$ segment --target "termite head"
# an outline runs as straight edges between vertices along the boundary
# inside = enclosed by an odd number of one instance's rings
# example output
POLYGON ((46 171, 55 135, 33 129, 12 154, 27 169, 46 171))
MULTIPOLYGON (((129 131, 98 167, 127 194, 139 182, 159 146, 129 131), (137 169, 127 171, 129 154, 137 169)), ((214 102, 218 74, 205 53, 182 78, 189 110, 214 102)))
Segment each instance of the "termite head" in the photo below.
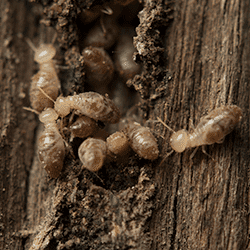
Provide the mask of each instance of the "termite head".
POLYGON ((43 112, 39 114, 39 120, 43 123, 48 123, 56 121, 58 119, 58 115, 55 110, 51 108, 47 108, 47 109, 43 111, 43 112))
POLYGON ((67 116, 70 112, 73 102, 72 98, 70 97, 58 97, 55 102, 54 108, 57 113, 62 117, 63 117, 67 116))
POLYGON ((170 144, 173 150, 174 150, 179 153, 183 152, 186 149, 188 140, 188 134, 186 130, 184 129, 182 130, 180 130, 172 134, 172 136, 170 138, 170 144))
POLYGON ((56 52, 56 51, 55 47, 51 44, 42 44, 35 50, 35 54, 34 59, 37 63, 41 64, 45 63, 49 61, 55 56, 56 52))

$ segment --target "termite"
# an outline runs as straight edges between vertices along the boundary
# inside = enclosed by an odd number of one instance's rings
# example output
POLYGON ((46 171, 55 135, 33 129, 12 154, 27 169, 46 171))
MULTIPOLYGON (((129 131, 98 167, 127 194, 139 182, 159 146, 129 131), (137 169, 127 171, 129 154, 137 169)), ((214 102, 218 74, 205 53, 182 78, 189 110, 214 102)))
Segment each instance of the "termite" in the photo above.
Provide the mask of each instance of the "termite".
POLYGON ((83 49, 82 54, 85 64, 86 78, 88 82, 93 88, 98 90, 98 92, 100 92, 105 93, 106 87, 111 81, 113 79, 114 71, 114 65, 108 53, 107 53, 103 48, 90 46, 83 49))
POLYGON ((106 140, 107 144, 108 154, 112 155, 110 156, 113 157, 121 157, 127 155, 130 149, 129 141, 127 137, 123 132, 119 131, 117 131, 109 136, 106 140))
POLYGON ((31 107, 39 112, 43 111, 46 108, 52 108, 54 104, 52 100, 56 100, 60 89, 60 82, 58 78, 54 63, 52 59, 53 59, 56 53, 56 49, 53 45, 55 38, 54 38, 51 44, 41 44, 37 49, 34 45, 28 38, 27 42, 32 49, 35 53, 34 59, 39 65, 39 70, 32 78, 30 90, 30 97, 31 107), (47 96, 40 90, 42 89, 47 95, 47 96), (49 96, 50 98, 46 97, 49 96))
POLYGON ((106 142, 100 139, 90 138, 88 138, 81 144, 78 150, 78 154, 79 158, 83 165, 83 167, 93 172, 95 172, 99 170, 103 165, 106 158, 107 152, 107 147, 106 142))
POLYGON ((202 118, 196 128, 191 132, 186 131, 188 130, 183 129, 175 132, 168 126, 158 117, 157 119, 167 128, 174 132, 170 138, 170 144, 173 150, 179 153, 183 152, 185 149, 195 147, 206 145, 210 145, 216 143, 222 143, 226 135, 232 132, 236 125, 241 121, 242 117, 242 109, 235 105, 230 105, 228 106, 224 106, 215 109, 202 118))
POLYGON ((38 141, 38 153, 39 159, 48 174, 52 178, 57 178, 60 174, 63 167, 63 163, 65 155, 65 148, 64 141, 57 127, 56 120, 58 119, 58 115, 54 109, 48 108, 39 114, 39 120, 45 125, 45 129, 40 137, 38 141))
POLYGON ((141 65, 137 64, 133 59, 133 55, 136 51, 136 50, 133 44, 133 37, 135 34, 134 30, 130 28, 126 28, 128 29, 123 29, 119 38, 118 42, 116 46, 115 61, 115 65, 117 70, 124 80, 126 81, 131 78, 133 78, 137 73, 138 75, 141 71, 141 65))
POLYGON ((80 94, 66 97, 57 97, 54 107, 56 111, 61 117, 65 117, 69 114, 71 110, 74 110, 76 115, 84 115, 89 117, 95 120, 99 120, 103 122, 116 123, 120 120, 120 111, 115 105, 112 100, 99 94, 95 92, 85 92, 80 94))
POLYGON ((97 132, 99 127, 98 126, 97 122, 91 118, 87 116, 79 116, 74 123, 70 126, 71 138, 70 140, 72 141, 74 137, 85 138, 86 138, 96 133, 97 132))
POLYGON ((128 121, 128 122, 124 129, 129 139, 130 145, 133 150, 141 157, 145 159, 152 160, 154 160, 158 158, 159 153, 158 146, 157 142, 155 138, 148 127, 141 126, 140 124, 136 122, 128 121))

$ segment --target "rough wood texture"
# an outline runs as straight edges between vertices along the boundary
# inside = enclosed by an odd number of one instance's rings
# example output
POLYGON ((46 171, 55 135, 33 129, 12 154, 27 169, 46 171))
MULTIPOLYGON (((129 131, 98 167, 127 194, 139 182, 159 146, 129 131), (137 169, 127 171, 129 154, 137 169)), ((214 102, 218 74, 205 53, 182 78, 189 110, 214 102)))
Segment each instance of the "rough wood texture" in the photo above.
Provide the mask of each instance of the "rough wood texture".
POLYGON ((159 117, 175 130, 188 128, 189 119, 193 120, 195 126, 201 117, 222 104, 235 104, 243 109, 243 120, 230 135, 226 136, 224 143, 205 147, 207 152, 215 161, 198 150, 194 158, 190 161, 191 149, 181 154, 175 153, 170 156, 161 164, 160 163, 170 148, 167 142, 171 133, 161 123, 149 123, 152 129, 158 137, 162 157, 151 163, 132 155, 127 162, 119 164, 111 163, 102 168, 98 173, 103 183, 96 176, 85 170, 78 175, 81 164, 69 155, 65 159, 63 172, 57 180, 50 180, 39 164, 36 153, 36 138, 40 130, 35 130, 38 123, 35 115, 22 109, 23 106, 29 106, 28 90, 31 76, 35 73, 33 54, 23 38, 28 37, 38 45, 40 38, 50 40, 53 34, 40 26, 41 12, 45 10, 48 23, 55 27, 58 33, 58 43, 64 50, 57 47, 59 59, 64 58, 71 68, 68 72, 60 72, 59 77, 62 83, 64 96, 82 88, 84 66, 78 47, 79 29, 77 17, 81 8, 89 7, 92 1, 85 2, 68 0, 59 6, 59 1, 54 1, 53 9, 50 1, 41 1, 44 5, 13 0, 2 0, 0 6, 1 13, 0 38, 0 116, 1 144, 0 157, 0 249, 249 249, 249 243, 249 137, 249 117, 250 41, 250 4, 248 0, 236 1, 198 1, 178 0, 164 3, 160 0, 145 1, 139 16, 140 21, 134 43, 139 52, 135 58, 145 66, 142 74, 128 81, 128 85, 135 87, 142 97, 140 106, 144 118, 154 120, 159 117))
MULTIPOLYGON (((207 147, 207 152, 214 158, 215 162, 201 152, 197 153, 193 159, 193 165, 189 158, 192 151, 181 154, 175 154, 167 159, 164 166, 156 168, 156 181, 158 187, 162 187, 156 196, 157 203, 153 217, 151 227, 152 236, 156 239, 153 243, 153 249, 248 249, 249 219, 248 213, 249 209, 248 185, 249 181, 248 169, 249 165, 249 83, 249 9, 249 1, 177 1, 175 5, 174 20, 166 38, 167 67, 172 73, 173 79, 169 85, 168 96, 156 106, 154 116, 160 116, 168 125, 177 130, 187 127, 189 117, 194 120, 194 124, 198 124, 200 118, 209 111, 222 104, 236 104, 243 109, 243 119, 235 131, 226 137, 225 143, 207 147)), ((169 136, 170 132, 166 131, 163 135, 169 136)), ((169 147, 164 146, 163 153, 169 147)))

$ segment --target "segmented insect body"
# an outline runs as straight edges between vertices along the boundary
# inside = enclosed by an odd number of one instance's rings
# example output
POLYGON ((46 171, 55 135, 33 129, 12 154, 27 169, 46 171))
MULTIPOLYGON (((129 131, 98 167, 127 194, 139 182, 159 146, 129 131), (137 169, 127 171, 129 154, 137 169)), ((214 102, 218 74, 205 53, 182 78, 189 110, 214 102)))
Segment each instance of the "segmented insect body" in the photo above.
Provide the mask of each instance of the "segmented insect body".
POLYGON ((158 158, 159 152, 157 142, 155 138, 151 132, 149 128, 141 126, 139 123, 129 121, 127 125, 126 124, 125 130, 129 139, 131 147, 139 156, 145 159, 152 160, 154 160, 158 158))
POLYGON ((32 108, 40 112, 46 108, 53 107, 54 103, 45 95, 41 92, 40 87, 51 99, 56 100, 60 89, 60 82, 58 78, 53 60, 52 60, 56 53, 55 47, 51 44, 41 44, 38 49, 34 46, 30 40, 27 40, 28 43, 34 51, 35 55, 34 59, 39 65, 39 69, 38 73, 33 76, 32 79, 30 91, 30 100, 32 108))
POLYGON ((138 75, 141 71, 141 66, 134 61, 133 59, 133 55, 136 51, 136 50, 133 45, 133 42, 134 30, 128 29, 123 29, 123 30, 120 36, 116 47, 115 60, 115 65, 119 73, 123 78, 126 81, 131 78, 133 78, 137 73, 138 75))
POLYGON ((95 92, 85 92, 78 95, 71 96, 65 97, 58 97, 55 103, 55 109, 59 115, 63 117, 69 114, 70 110, 74 109, 76 114, 81 115, 85 115, 95 120, 99 120, 103 122, 116 123, 120 120, 120 111, 115 105, 112 100, 99 94, 95 92))
POLYGON ((212 111, 207 115, 202 118, 200 122, 192 133, 190 133, 184 129, 174 133, 170 139, 170 144, 173 149, 177 152, 183 152, 187 148, 195 147, 203 145, 209 145, 215 143, 222 143, 225 136, 231 132, 240 121, 242 118, 242 112, 241 108, 240 108, 235 105, 229 106, 224 106, 217 108, 212 111))
POLYGON ((128 153, 129 149, 130 149, 129 142, 127 136, 122 132, 118 131, 112 134, 106 139, 108 151, 115 155, 122 156, 128 153))
POLYGON ((44 123, 45 129, 40 137, 38 141, 38 153, 39 159, 48 174, 52 178, 57 178, 60 174, 63 167, 63 163, 65 154, 65 147, 63 139, 58 130, 56 122, 58 118, 58 114, 56 113, 54 109, 48 108, 42 112, 39 116, 39 120, 44 123))
POLYGON ((84 167, 93 172, 98 171, 103 165, 106 157, 107 151, 107 149, 106 142, 100 139, 90 138, 88 138, 81 144, 78 150, 79 159, 80 159, 84 167))
POLYGON ((94 87, 99 89, 103 87, 109 84, 113 78, 114 71, 114 67, 113 62, 107 52, 102 48, 95 47, 89 46, 82 51, 82 56, 84 57, 86 74, 86 78, 89 84, 94 87))
POLYGON ((92 135, 96 132, 98 131, 98 125, 96 122, 96 121, 89 117, 85 116, 81 116, 76 119, 76 120, 70 127, 71 134, 71 138, 77 137, 82 138, 87 138, 87 137, 92 135))

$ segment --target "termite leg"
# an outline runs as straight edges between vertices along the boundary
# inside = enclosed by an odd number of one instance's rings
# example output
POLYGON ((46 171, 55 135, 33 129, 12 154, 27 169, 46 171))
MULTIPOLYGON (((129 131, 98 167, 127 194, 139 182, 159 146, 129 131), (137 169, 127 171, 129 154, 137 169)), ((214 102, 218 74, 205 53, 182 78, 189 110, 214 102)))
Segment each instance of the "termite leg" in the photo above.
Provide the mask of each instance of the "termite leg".
MULTIPOLYGON (((199 147, 196 147, 193 152, 190 156, 189 158, 191 162, 192 160, 192 159, 196 153, 199 147)), ((207 154, 206 152, 205 154, 207 154)))
POLYGON ((202 145, 202 152, 209 157, 215 162, 217 162, 211 155, 207 153, 205 149, 205 145, 202 145))
POLYGON ((41 113, 31 108, 27 107, 23 107, 24 110, 30 111, 37 114, 38 115, 41 113))
POLYGON ((33 43, 29 38, 27 38, 25 39, 27 43, 34 52, 37 50, 37 49, 33 43))
MULTIPOLYGON (((202 152, 209 157, 215 162, 216 162, 214 158, 206 152, 205 147, 205 145, 202 145, 202 152)), ((196 153, 199 147, 196 147, 192 154, 190 155, 190 159, 192 162, 192 159, 196 153)))
POLYGON ((161 123, 171 131, 174 133, 176 132, 171 128, 164 122, 158 117, 157 116, 157 120, 161 123))

